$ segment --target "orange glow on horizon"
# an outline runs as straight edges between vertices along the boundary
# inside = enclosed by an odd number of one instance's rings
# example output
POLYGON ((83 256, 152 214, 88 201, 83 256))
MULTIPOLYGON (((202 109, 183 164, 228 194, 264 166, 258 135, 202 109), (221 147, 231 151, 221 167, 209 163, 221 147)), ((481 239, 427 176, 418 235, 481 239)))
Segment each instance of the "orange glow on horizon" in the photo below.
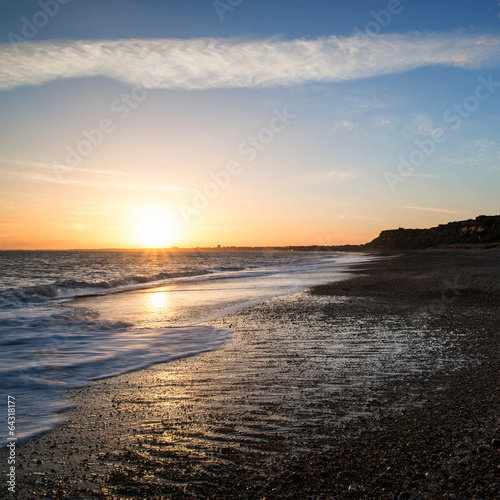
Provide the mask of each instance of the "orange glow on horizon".
MULTIPOLYGON (((367 210, 363 207, 357 208, 358 212, 353 214, 329 212, 290 206, 285 210, 272 209, 266 204, 256 204, 242 197, 229 200, 217 199, 208 209, 195 214, 188 219, 182 217, 173 201, 137 199, 132 201, 122 196, 114 196, 105 200, 97 198, 90 199, 79 209, 64 211, 48 205, 39 205, 36 209, 26 206, 8 211, 0 221, 0 250, 149 249, 212 247, 239 247, 323 246, 367 243, 377 237, 382 230, 403 227, 430 227, 449 222, 449 214, 425 213, 425 218, 419 213, 403 212, 383 214, 380 218, 363 215, 367 210)), ((463 219, 470 218, 473 214, 464 213, 463 219)), ((71 202, 62 200, 62 204, 71 202)))

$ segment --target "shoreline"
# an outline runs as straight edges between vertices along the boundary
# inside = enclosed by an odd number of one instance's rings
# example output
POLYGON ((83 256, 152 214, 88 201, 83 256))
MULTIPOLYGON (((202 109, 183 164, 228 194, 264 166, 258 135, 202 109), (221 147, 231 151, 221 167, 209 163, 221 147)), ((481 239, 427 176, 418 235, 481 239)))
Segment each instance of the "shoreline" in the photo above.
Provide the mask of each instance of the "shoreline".
POLYGON ((498 282, 498 252, 401 252, 393 258, 350 266, 348 280, 314 287, 310 291, 274 299, 208 324, 234 330, 231 339, 220 349, 95 382, 92 386, 71 391, 69 400, 77 406, 64 412, 68 422, 19 446, 18 489, 23 498, 127 498, 178 498, 343 498, 348 494, 354 497, 413 498, 453 498, 494 497, 499 491, 498 471, 491 464, 498 459, 498 282), (447 442, 446 454, 427 438, 434 433, 447 442), (393 352, 395 348, 410 352, 401 361, 393 352), (448 456, 456 447, 458 460, 448 456), (372 344, 382 325, 383 335, 372 344))
MULTIPOLYGON (((183 258, 170 263, 171 272, 156 273, 162 266, 154 259, 156 270, 142 277, 138 269, 129 271, 129 279, 109 277, 108 261, 98 273, 104 280, 79 282, 76 289, 74 281, 31 287, 21 287, 15 292, 2 294, 5 316, 15 318, 11 322, 7 319, 1 342, 9 371, 3 373, 4 388, 22 401, 17 417, 20 441, 55 427, 62 420, 56 411, 65 408, 64 398, 69 388, 82 387, 102 378, 140 369, 158 362, 165 362, 191 354, 212 350, 219 347, 227 338, 229 333, 202 324, 266 300, 275 295, 290 294, 312 284, 335 278, 334 271, 342 272, 346 262, 361 262, 367 259, 366 255, 337 253, 325 255, 314 254, 305 256, 263 255, 230 255, 227 259, 208 255, 198 256, 187 265, 183 258), (66 298, 44 300, 53 293, 60 294, 66 298), (110 284, 109 288, 102 289, 101 284, 110 284), (32 310, 30 303, 36 303, 32 310)), ((0 452, 7 443, 4 436, 0 443, 0 452)))

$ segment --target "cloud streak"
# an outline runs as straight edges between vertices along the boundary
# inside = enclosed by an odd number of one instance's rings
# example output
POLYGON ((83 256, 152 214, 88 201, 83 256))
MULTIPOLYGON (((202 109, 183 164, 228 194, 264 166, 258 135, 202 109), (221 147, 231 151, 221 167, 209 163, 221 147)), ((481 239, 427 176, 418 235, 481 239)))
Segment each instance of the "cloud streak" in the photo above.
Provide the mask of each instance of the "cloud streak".
POLYGON ((402 206, 402 208, 411 209, 409 210, 428 211, 434 212, 449 213, 457 213, 457 211, 455 210, 443 209, 430 207, 410 206, 402 206))
POLYGON ((58 79, 102 76, 116 79, 132 85, 142 85, 147 88, 186 89, 293 86, 313 82, 336 82, 399 73, 430 65, 442 65, 473 69, 500 65, 500 39, 495 37, 430 34, 417 33, 389 34, 370 38, 358 36, 348 37, 328 37, 312 40, 277 41, 273 40, 242 41, 208 38, 184 39, 136 39, 85 41, 36 41, 0 45, 0 89, 7 90, 23 85, 39 85, 58 79))
POLYGON ((143 175, 139 181, 135 176, 113 170, 104 170, 86 169, 71 167, 57 163, 49 163, 37 161, 23 160, 0 160, 0 163, 7 163, 17 165, 21 167, 14 170, 0 168, 0 180, 16 180, 26 182, 37 182, 52 183, 97 188, 131 190, 170 191, 191 191, 191 189, 184 188, 171 185, 161 182, 157 179, 150 179, 150 182, 146 182, 143 175), (84 174, 86 179, 74 179, 70 177, 73 174, 84 174), (41 172, 37 170, 49 171, 49 174, 41 172))
POLYGON ((334 170, 318 172, 311 172, 303 173, 298 176, 301 183, 318 184, 323 184, 333 182, 337 182, 350 181, 358 178, 362 175, 358 169, 351 169, 349 170, 334 170))

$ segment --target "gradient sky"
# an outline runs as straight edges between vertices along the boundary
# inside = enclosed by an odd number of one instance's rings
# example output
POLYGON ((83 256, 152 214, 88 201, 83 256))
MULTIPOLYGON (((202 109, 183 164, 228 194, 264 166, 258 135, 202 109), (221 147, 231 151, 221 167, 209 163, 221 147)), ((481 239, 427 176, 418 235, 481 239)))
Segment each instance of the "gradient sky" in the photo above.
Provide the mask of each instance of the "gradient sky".
POLYGON ((452 221, 499 213, 500 141, 500 2, 485 0, 387 0, 383 1, 205 0, 201 1, 137 0, 0 0, 0 249, 128 248, 149 245, 207 246, 218 245, 304 245, 362 243, 371 240, 383 229, 402 227, 428 227, 452 221))

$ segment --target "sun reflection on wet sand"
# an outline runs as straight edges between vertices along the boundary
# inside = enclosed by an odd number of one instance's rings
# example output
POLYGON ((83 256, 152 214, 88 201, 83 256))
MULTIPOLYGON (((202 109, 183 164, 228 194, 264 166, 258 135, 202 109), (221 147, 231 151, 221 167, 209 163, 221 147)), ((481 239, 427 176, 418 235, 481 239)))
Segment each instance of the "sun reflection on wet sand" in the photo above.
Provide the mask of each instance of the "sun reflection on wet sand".
POLYGON ((164 290, 160 291, 155 291, 145 294, 143 305, 145 306, 144 315, 150 317, 152 322, 155 323, 161 320, 164 320, 171 315, 172 304, 169 292, 164 290))
POLYGON ((155 288, 141 289, 92 297, 78 298, 66 304, 77 307, 88 307, 100 314, 100 318, 111 321, 121 321, 130 323, 139 328, 160 328, 198 324, 217 319, 244 308, 274 297, 298 292, 304 287, 312 284, 343 279, 345 268, 337 264, 330 267, 312 269, 298 273, 279 273, 254 277, 253 275, 236 279, 232 275, 225 278, 211 279, 206 278, 183 280, 155 288))

